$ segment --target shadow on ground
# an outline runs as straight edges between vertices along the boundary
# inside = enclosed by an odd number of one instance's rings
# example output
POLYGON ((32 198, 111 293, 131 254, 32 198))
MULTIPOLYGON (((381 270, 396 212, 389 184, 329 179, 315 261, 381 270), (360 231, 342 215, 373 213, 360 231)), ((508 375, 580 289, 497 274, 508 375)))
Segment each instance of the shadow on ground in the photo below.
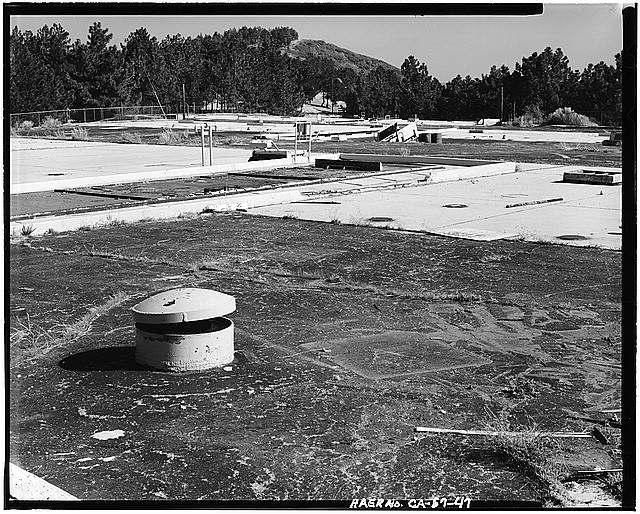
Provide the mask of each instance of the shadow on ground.
POLYGON ((148 370, 149 368, 139 364, 135 360, 135 347, 109 347, 77 353, 64 358, 59 363, 60 367, 66 370, 75 371, 102 371, 125 370, 148 370))

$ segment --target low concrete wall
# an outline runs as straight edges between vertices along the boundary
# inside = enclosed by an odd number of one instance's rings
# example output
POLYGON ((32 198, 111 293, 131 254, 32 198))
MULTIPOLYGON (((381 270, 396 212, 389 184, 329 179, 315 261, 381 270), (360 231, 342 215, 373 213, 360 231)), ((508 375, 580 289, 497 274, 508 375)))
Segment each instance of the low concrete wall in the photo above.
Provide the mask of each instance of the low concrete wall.
POLYGON ((468 180, 474 178, 478 178, 513 173, 516 171, 516 162, 499 162, 481 165, 477 165, 464 168, 457 168, 440 170, 426 171, 426 175, 430 174, 424 183, 437 183, 461 180, 468 180))
POLYGON ((74 230, 88 226, 97 228, 122 222, 127 223, 137 222, 146 219, 169 219, 178 217, 185 214, 197 214, 206 211, 225 211, 258 207, 277 204, 288 203, 306 198, 296 188, 278 191, 268 192, 258 192, 192 200, 138 206, 119 209, 112 209, 59 216, 49 216, 13 222, 10 223, 10 234, 16 236, 20 234, 22 227, 33 227, 32 236, 42 235, 50 229, 56 232, 62 232, 74 230))
POLYGON ((420 164, 438 164, 456 166, 475 166, 491 164, 496 164, 498 161, 453 158, 447 157, 417 156, 387 155, 379 154, 340 154, 340 159, 345 159, 365 161, 377 161, 385 163, 420 164))

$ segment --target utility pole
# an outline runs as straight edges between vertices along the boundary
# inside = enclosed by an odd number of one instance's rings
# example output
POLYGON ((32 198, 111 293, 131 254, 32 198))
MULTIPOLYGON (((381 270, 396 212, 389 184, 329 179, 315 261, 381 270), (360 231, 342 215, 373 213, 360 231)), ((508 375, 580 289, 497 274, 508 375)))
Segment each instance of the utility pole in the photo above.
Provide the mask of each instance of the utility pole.
POLYGON ((185 85, 183 82, 182 87, 182 110, 183 118, 184 120, 186 116, 185 111, 186 113, 186 107, 185 109, 186 103, 186 98, 185 85))

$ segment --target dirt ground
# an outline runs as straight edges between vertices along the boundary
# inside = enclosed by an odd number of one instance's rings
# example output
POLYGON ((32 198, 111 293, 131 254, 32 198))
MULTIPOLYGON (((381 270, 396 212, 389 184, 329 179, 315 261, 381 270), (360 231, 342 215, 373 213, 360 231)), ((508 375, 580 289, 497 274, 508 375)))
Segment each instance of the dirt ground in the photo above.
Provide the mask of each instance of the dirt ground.
MULTIPOLYGON (((579 470, 620 468, 619 430, 599 426, 609 445, 592 438, 536 439, 535 455, 551 457, 541 473, 485 437, 447 434, 415 435, 414 426, 480 430, 500 414, 516 430, 593 431, 594 423, 574 417, 605 419, 620 406, 621 253, 613 251, 511 241, 478 242, 372 228, 259 217, 235 213, 113 227, 13 241, 10 247, 10 460, 82 499, 263 500, 466 497, 476 500, 529 500, 562 505, 565 493, 585 482, 555 482, 544 473, 566 479, 579 470), (238 308, 234 314, 236 359, 232 369, 180 374, 163 373, 141 368, 134 362, 132 305, 155 292, 181 286, 210 288, 235 295, 238 308), (100 441, 90 436, 102 430, 123 430, 124 436, 100 441)), ((617 484, 594 479, 599 494, 616 499, 617 484)))

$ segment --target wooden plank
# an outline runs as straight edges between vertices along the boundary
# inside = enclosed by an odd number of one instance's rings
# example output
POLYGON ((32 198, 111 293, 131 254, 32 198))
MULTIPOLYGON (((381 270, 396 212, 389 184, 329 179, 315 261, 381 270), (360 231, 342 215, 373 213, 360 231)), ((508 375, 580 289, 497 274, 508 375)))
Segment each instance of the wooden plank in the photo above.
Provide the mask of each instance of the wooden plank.
POLYGON ((420 433, 447 433, 465 435, 503 436, 514 435, 530 435, 534 437, 571 438, 590 438, 591 434, 580 432, 521 432, 499 431, 469 430, 448 429, 424 427, 415 427, 413 431, 420 433))

